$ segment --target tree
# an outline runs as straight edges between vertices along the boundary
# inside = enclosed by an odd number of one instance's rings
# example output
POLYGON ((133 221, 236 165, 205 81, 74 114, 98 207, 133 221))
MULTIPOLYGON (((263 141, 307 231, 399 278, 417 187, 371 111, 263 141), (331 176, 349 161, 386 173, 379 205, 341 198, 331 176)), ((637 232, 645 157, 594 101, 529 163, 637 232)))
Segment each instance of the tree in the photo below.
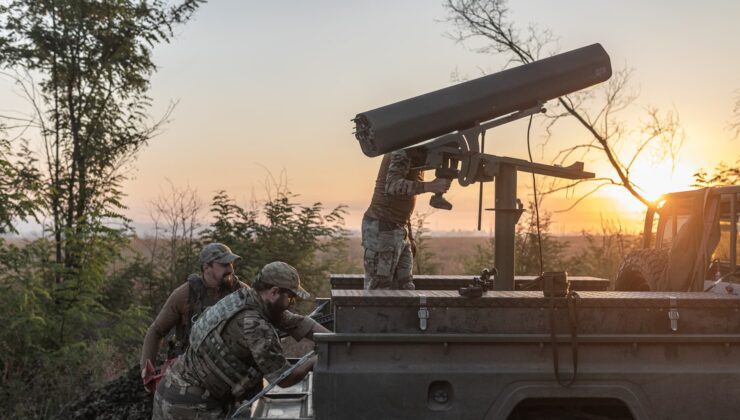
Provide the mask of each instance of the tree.
POLYGON ((157 301, 163 302, 172 290, 184 282, 189 274, 200 271, 199 252, 202 244, 199 236, 201 232, 201 220, 204 210, 204 204, 198 195, 197 190, 189 186, 178 188, 168 181, 169 191, 161 191, 159 196, 151 202, 151 218, 154 224, 154 237, 150 239, 149 261, 153 271, 152 276, 156 284, 150 284, 148 288, 157 301))
MULTIPOLYGON (((560 164, 574 155, 584 155, 594 151, 601 153, 606 157, 614 171, 614 176, 572 182, 564 186, 555 184, 546 192, 553 193, 581 184, 598 182, 576 201, 575 205, 604 186, 613 185, 624 188, 634 197, 647 206, 653 204, 640 193, 640 189, 631 177, 630 170, 647 149, 652 149, 674 160, 684 136, 677 113, 673 112, 661 113, 655 108, 648 108, 648 119, 637 128, 630 130, 625 122, 616 119, 616 114, 633 104, 637 96, 627 89, 632 72, 628 68, 615 73, 601 89, 603 99, 596 99, 593 89, 559 98, 554 112, 548 109, 546 128, 549 135, 557 122, 566 117, 572 117, 589 133, 591 140, 559 151, 553 162, 560 164), (630 147, 622 147, 633 138, 638 138, 630 147), (620 156, 619 150, 625 150, 620 156)), ((530 26, 524 34, 509 19, 506 0, 446 0, 445 5, 448 11, 448 20, 458 29, 451 37, 461 43, 473 39, 482 39, 486 43, 477 52, 487 54, 506 54, 509 58, 508 63, 526 64, 539 59, 553 43, 554 38, 551 32, 530 26)))
POLYGON ((463 272, 466 274, 480 275, 482 269, 495 267, 495 237, 490 236, 484 245, 476 245, 472 255, 465 257, 463 264, 463 272))
POLYGON ((530 202, 525 217, 516 225, 515 250, 515 273, 522 275, 537 275, 545 271, 561 271, 565 270, 564 254, 567 244, 550 235, 551 217, 550 213, 544 213, 538 222, 534 207, 534 203, 530 202), (539 222, 539 231, 537 226, 539 222))
POLYGON ((583 231, 582 236, 588 244, 568 259, 567 265, 569 275, 584 276, 590 276, 614 280, 619 266, 628 253, 640 247, 642 239, 641 235, 629 234, 620 224, 602 220, 600 236, 583 231))
POLYGON ((21 417, 48 417, 64 402, 91 388, 105 374, 117 368, 109 362, 134 354, 142 333, 143 311, 135 302, 111 301, 115 294, 131 291, 129 279, 137 270, 112 270, 129 240, 130 229, 123 211, 121 184, 134 157, 161 128, 170 112, 154 122, 147 116, 150 100, 147 96, 150 76, 157 69, 151 58, 153 46, 172 39, 174 26, 186 22, 203 0, 184 0, 173 7, 163 1, 105 0, 11 0, 0 5, 0 72, 14 81, 17 89, 29 100, 30 116, 0 115, 0 126, 17 133, 0 143, 0 226, 10 231, 8 220, 39 215, 48 236, 19 248, 0 244, 0 289, 0 318, 10 328, 2 335, 3 390, 14 390, 8 398, 0 398, 0 411, 13 413, 15 408, 22 407, 21 417), (38 140, 39 148, 25 145, 38 140), (41 149, 38 159, 30 150, 41 149))
POLYGON ((236 263, 235 271, 238 276, 245 280, 251 279, 261 267, 259 259, 253 251, 256 247, 256 234, 258 227, 259 210, 255 208, 245 209, 235 204, 232 198, 224 191, 218 191, 213 198, 210 211, 215 219, 203 233, 204 242, 221 242, 230 247, 234 253, 241 256, 242 260, 236 263))
POLYGON ((25 128, 35 130, 42 142, 44 179, 45 188, 42 195, 54 246, 55 276, 55 300, 63 316, 59 333, 60 343, 65 341, 65 316, 70 311, 83 311, 69 316, 78 318, 93 305, 102 283, 107 264, 115 259, 128 231, 127 220, 123 215, 121 183, 125 178, 125 167, 161 126, 168 114, 160 121, 149 123, 147 119, 149 78, 156 68, 151 59, 153 45, 172 39, 172 26, 186 22, 202 1, 187 0, 175 6, 168 6, 163 1, 141 2, 130 0, 88 0, 50 1, 16 0, 0 7, 0 64, 26 96, 33 110, 25 128))
MULTIPOLYGON (((539 234, 537 227, 537 220, 534 208, 534 204, 530 202, 525 216, 517 224, 515 234, 515 275, 538 275, 543 271, 561 271, 566 267, 564 254, 568 244, 550 235, 551 217, 549 213, 543 214, 539 222, 539 234), (542 268, 540 264, 540 238, 541 240, 542 268)), ((464 271, 468 274, 480 274, 481 269, 494 267, 495 255, 495 237, 490 237, 485 245, 476 245, 473 255, 464 261, 464 271)))
POLYGON ((13 223, 17 220, 26 220, 30 218, 35 218, 41 204, 38 197, 41 186, 40 174, 35 166, 36 161, 27 144, 23 143, 19 151, 14 152, 8 139, 0 138, 0 234, 11 232, 18 233, 13 223))
POLYGON ((414 258, 415 270, 413 271, 417 274, 438 274, 442 265, 437 261, 435 253, 430 249, 427 242, 429 230, 426 226, 427 218, 431 213, 423 213, 415 212, 411 222, 411 227, 413 231, 413 236, 415 243, 416 254, 414 258))
POLYGON ((701 169, 693 175, 695 180, 693 186, 701 188, 704 187, 726 185, 740 185, 740 159, 738 159, 734 165, 729 165, 724 162, 719 162, 712 173, 708 173, 705 169, 701 169))
POLYGON ((268 199, 262 202, 253 201, 250 209, 241 208, 223 191, 218 192, 213 200, 211 210, 215 220, 202 236, 204 241, 216 241, 225 243, 243 259, 234 266, 237 275, 249 282, 265 264, 278 260, 291 264, 299 271, 303 287, 312 293, 320 295, 327 293, 329 286, 326 275, 334 268, 347 268, 342 258, 346 253, 347 242, 344 224, 345 206, 341 205, 325 213, 322 204, 317 202, 309 206, 300 205, 294 201, 298 196, 291 193, 284 183, 275 183, 275 193, 268 191, 268 199))

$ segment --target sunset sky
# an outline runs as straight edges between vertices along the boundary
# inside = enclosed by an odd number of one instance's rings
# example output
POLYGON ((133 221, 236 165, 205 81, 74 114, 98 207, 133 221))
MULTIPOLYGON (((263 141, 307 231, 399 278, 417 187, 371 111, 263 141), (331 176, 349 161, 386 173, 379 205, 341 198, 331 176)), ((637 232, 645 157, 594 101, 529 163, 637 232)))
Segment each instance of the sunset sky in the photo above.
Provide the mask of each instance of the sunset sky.
MULTIPOLYGON (((361 112, 451 85, 454 72, 467 79, 502 70, 506 57, 478 54, 444 36, 453 29, 439 0, 353 2, 345 1, 284 2, 220 1, 205 3, 190 23, 177 29, 177 38, 170 44, 157 47, 154 58, 160 69, 152 79, 153 115, 161 115, 170 101, 179 101, 168 128, 140 154, 126 186, 129 215, 141 224, 149 222, 149 202, 169 187, 167 183, 195 188, 207 204, 215 191, 223 188, 244 205, 251 197, 264 198, 264 184, 269 172, 278 177, 285 170, 290 188, 304 204, 320 200, 329 208, 341 203, 349 207, 347 227, 355 230, 369 201, 380 158, 365 158, 352 134, 352 117, 361 112)), ((652 193, 664 186, 666 190, 686 188, 695 170, 714 167, 719 161, 734 162, 740 154, 740 139, 734 140, 727 128, 740 87, 740 3, 725 1, 624 1, 617 2, 528 0, 509 2, 512 17, 522 29, 531 23, 551 30, 559 39, 560 52, 599 42, 610 53, 613 69, 634 68, 632 87, 640 92, 636 106, 622 117, 635 126, 646 116, 644 109, 650 105, 678 112, 687 137, 672 177, 669 163, 649 156, 637 168, 634 177, 652 193)), ((618 191, 605 189, 568 213, 554 214, 553 233, 566 233, 598 228, 602 220, 620 220, 633 231, 640 216, 638 203, 618 191)), ((438 211, 428 218, 433 230, 470 230, 475 229, 478 187, 453 185, 448 197, 456 206, 451 212, 438 211)), ((486 152, 500 155, 527 158, 525 121, 488 131, 486 152)), ((559 148, 580 143, 588 138, 585 130, 569 124, 558 131, 543 155, 536 146, 535 159, 546 163, 559 148)), ((585 164, 588 171, 605 174, 608 168, 605 157, 595 154, 585 164)), ((548 199, 545 207, 551 211, 563 209, 575 200, 578 194, 548 199)), ((531 195, 529 174, 519 175, 520 198, 526 202, 531 195)), ((542 143, 544 130, 535 119, 532 139, 535 146, 542 143)), ((493 187, 487 184, 485 207, 493 207, 493 187)), ((484 230, 489 231, 494 220, 491 214, 484 215, 484 230)), ((428 209, 426 195, 417 208, 422 212, 428 209)))

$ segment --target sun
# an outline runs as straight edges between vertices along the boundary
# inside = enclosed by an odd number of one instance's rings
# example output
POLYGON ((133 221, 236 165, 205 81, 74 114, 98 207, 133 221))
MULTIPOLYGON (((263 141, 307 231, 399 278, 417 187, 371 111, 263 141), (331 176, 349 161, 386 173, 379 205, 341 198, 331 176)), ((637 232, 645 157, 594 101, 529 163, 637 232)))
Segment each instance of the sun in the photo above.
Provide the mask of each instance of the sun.
POLYGON ((648 199, 652 201, 656 200, 666 193, 689 189, 694 180, 693 175, 694 171, 690 170, 685 164, 677 164, 675 168, 671 168, 670 162, 656 165, 645 165, 640 167, 633 171, 632 178, 637 186, 639 186, 641 193, 648 199))
MULTIPOLYGON (((692 189, 691 185, 694 181, 693 174, 697 171, 692 169, 690 165, 683 163, 677 163, 675 168, 671 168, 670 161, 647 164, 633 168, 630 174, 630 178, 638 191, 642 196, 651 201, 657 200, 664 194, 677 191, 692 189)), ((645 210, 645 206, 638 200, 630 194, 624 188, 614 192, 613 196, 622 208, 629 211, 640 211, 645 210)))

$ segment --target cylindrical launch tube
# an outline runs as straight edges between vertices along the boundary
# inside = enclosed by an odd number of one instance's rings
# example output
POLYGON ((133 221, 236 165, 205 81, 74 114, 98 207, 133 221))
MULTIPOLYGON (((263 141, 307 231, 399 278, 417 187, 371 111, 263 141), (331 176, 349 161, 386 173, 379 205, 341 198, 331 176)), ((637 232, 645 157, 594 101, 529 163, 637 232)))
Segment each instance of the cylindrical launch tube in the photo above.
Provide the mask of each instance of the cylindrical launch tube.
POLYGON ((407 147, 454 131, 471 127, 477 122, 482 122, 534 106, 540 101, 544 102, 588 87, 609 79, 612 73, 609 56, 600 44, 594 44, 462 83, 358 114, 355 119, 356 127, 356 136, 364 153, 371 157, 407 147))

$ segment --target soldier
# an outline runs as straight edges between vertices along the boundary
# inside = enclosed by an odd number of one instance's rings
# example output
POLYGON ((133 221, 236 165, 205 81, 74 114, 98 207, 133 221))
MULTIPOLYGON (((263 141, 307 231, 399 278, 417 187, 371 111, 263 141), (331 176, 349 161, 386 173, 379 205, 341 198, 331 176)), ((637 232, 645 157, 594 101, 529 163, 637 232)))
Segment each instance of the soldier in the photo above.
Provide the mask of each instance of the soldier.
MULTIPOLYGON (((298 341, 305 337, 312 339, 315 332, 330 332, 309 317, 294 314, 286 310, 296 298, 306 299, 310 295, 300 287, 299 275, 295 268, 283 262, 272 262, 263 267, 250 289, 240 289, 220 301, 206 312, 194 325, 190 337, 190 345, 185 354, 174 363, 158 386, 154 400, 153 419, 222 419, 233 409, 235 403, 251 398, 261 390, 263 377, 272 383, 291 366, 284 356, 276 328, 286 332, 298 341)), ((293 371, 277 385, 287 387, 299 382, 314 367, 316 356, 293 371)))
POLYGON ((148 329, 144 341, 141 358, 142 377, 145 387, 152 393, 156 386, 155 380, 159 377, 155 372, 154 367, 163 338, 175 327, 175 336, 167 357, 172 358, 182 354, 187 346, 191 327, 194 321, 204 310, 232 292, 247 286, 238 280, 234 274, 233 263, 241 258, 232 252, 226 245, 219 243, 210 243, 202 248, 200 254, 201 274, 192 274, 188 277, 187 282, 175 289, 168 298, 165 304, 154 321, 148 329))
POLYGON ((362 244, 364 252, 365 289, 402 289, 413 290, 412 271, 415 244, 411 238, 410 218, 415 205, 416 195, 427 192, 444 193, 449 189, 451 180, 440 178, 427 182, 423 182, 423 172, 419 170, 411 170, 411 158, 405 149, 384 155, 379 170, 371 203, 364 215, 362 223, 362 244))

